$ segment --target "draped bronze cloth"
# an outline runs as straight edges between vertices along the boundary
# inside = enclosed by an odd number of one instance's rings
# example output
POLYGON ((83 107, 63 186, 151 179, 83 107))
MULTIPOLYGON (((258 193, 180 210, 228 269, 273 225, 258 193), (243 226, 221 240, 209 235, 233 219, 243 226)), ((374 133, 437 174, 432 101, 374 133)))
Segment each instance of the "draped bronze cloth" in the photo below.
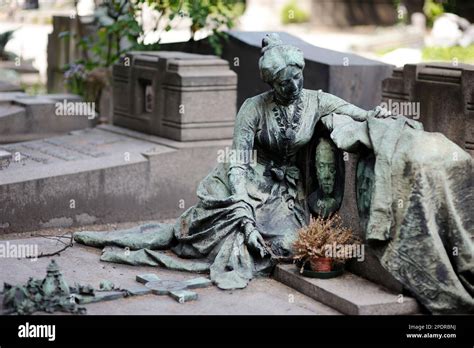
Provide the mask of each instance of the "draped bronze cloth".
POLYGON ((332 131, 331 137, 337 146, 346 151, 357 152, 362 144, 375 154, 374 181, 365 238, 376 253, 382 265, 431 312, 440 314, 455 313, 474 313, 474 247, 473 243, 474 229, 473 161, 471 156, 440 133, 424 132, 420 123, 401 116, 387 119, 378 119, 371 117, 362 122, 355 122, 350 118, 343 115, 331 115, 323 118, 322 122, 332 131))

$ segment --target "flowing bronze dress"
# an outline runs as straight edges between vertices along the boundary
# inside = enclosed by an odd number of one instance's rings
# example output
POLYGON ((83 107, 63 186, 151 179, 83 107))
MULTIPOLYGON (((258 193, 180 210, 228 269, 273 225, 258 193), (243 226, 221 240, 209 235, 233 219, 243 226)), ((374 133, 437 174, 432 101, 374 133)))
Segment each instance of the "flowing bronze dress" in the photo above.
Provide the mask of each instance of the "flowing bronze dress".
POLYGON ((275 262, 269 256, 262 258, 248 249, 243 232, 243 223, 253 222, 275 256, 287 256, 291 254, 291 245, 297 230, 308 221, 309 215, 300 170, 296 164, 297 155, 313 136, 316 125, 320 118, 334 112, 347 115, 356 120, 364 120, 369 112, 352 105, 337 97, 324 92, 304 89, 293 104, 285 106, 276 103, 271 91, 247 99, 240 109, 236 119, 233 144, 234 155, 225 161, 221 161, 201 182, 197 190, 199 202, 181 215, 174 225, 151 224, 125 231, 109 232, 80 232, 75 234, 76 241, 89 245, 127 247, 132 250, 126 253, 115 248, 106 248, 100 259, 107 261, 149 265, 160 265, 174 269, 205 272, 210 271, 211 278, 221 289, 244 288, 253 276, 268 273, 275 262), (231 173, 244 181, 246 193, 236 193, 229 177, 231 173), (170 247, 179 258, 157 249, 166 249, 170 247), (256 162, 249 154, 256 150, 256 162))

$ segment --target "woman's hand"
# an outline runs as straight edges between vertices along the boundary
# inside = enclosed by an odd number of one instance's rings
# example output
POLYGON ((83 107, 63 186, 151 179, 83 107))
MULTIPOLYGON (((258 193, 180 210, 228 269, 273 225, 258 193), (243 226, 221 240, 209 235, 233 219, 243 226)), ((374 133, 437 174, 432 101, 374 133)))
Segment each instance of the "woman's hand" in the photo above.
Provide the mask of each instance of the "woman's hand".
POLYGON ((260 233, 255 229, 247 236, 246 240, 246 244, 253 250, 259 253, 262 259, 263 258, 269 253, 269 252, 266 245, 264 240, 260 233))
POLYGON ((390 111, 380 106, 378 106, 368 112, 371 117, 380 118, 386 118, 392 116, 393 116, 390 111))

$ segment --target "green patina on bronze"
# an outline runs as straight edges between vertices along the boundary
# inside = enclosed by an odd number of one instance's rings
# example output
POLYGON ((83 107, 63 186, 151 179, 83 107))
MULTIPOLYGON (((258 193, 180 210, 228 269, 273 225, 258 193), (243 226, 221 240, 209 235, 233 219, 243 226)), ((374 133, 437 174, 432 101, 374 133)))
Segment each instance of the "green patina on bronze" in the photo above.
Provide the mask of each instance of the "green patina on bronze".
MULTIPOLYGON (((72 287, 68 285, 54 259, 53 258, 47 268, 46 276, 43 280, 30 278, 25 285, 12 285, 4 282, 3 295, 3 314, 7 314, 30 315, 36 312, 41 311, 51 313, 58 311, 76 314, 86 314, 86 308, 76 306, 79 304, 87 304, 97 302, 113 300, 129 296, 135 296, 144 295, 149 293, 142 288, 132 287, 123 288, 116 287, 113 283, 108 280, 102 280, 98 290, 90 285, 84 285, 76 283, 72 287)), ((198 278, 187 282, 192 282, 189 287, 198 287, 206 281, 202 278, 198 278)))
POLYGON ((321 137, 315 151, 315 175, 318 186, 317 190, 309 196, 308 201, 309 206, 313 214, 317 216, 321 216, 327 218, 339 209, 342 198, 336 190, 337 160, 335 147, 330 140, 321 137))
POLYGON ((70 289, 63 277, 56 262, 53 259, 47 268, 46 277, 42 280, 30 278, 25 286, 15 286, 5 283, 3 291, 4 295, 3 300, 3 307, 5 313, 25 315, 31 314, 38 311, 51 312, 59 311, 82 314, 85 313, 85 308, 77 307, 76 302, 71 299, 71 294, 75 292, 75 289, 70 289))
POLYGON ((138 265, 164 266, 172 269, 210 273, 211 280, 222 289, 245 288, 252 277, 269 273, 276 263, 291 256, 291 247, 298 229, 307 224, 311 211, 318 213, 318 204, 323 208, 319 213, 325 215, 339 207, 341 199, 341 172, 330 163, 334 158, 338 162, 341 150, 373 153, 375 162, 372 175, 369 167, 359 169, 359 208, 367 221, 366 241, 378 240, 383 245, 378 254, 383 265, 413 293, 432 312, 455 311, 472 311, 472 220, 471 159, 464 151, 442 136, 423 132, 417 123, 403 117, 380 119, 389 116, 384 109, 363 110, 333 95, 319 91, 303 89, 304 54, 298 49, 282 43, 276 34, 264 38, 261 58, 259 62, 262 79, 273 88, 269 91, 246 100, 238 112, 234 131, 233 148, 239 155, 217 165, 200 184, 197 191, 199 202, 180 216, 174 225, 150 224, 126 230, 109 232, 79 232, 74 235, 77 242, 105 248, 100 260, 138 265), (304 184, 304 169, 308 151, 315 156, 317 190, 310 194, 304 184), (320 143, 319 151, 308 150, 313 140, 324 135, 316 134, 321 119, 338 149, 331 156, 332 148, 320 143), (428 145, 418 145, 428 140, 444 151, 457 151, 460 161, 453 162, 434 154, 428 145), (447 255, 453 246, 459 246, 459 258, 447 255), (394 205, 401 198, 406 204, 398 210, 394 205), (442 199, 432 195, 431 189, 440 190, 442 199), (255 149, 257 153, 257 162, 250 161, 255 149), (364 193, 364 185, 374 187, 364 193), (445 173, 439 178, 440 169, 445 173))
POLYGON ((231 157, 229 162, 219 163, 200 184, 197 191, 199 203, 185 212, 173 226, 160 224, 143 226, 124 231, 102 233, 80 232, 75 234, 75 240, 88 245, 130 247, 131 251, 106 249, 102 255, 102 260, 132 264, 158 265, 176 269, 210 272, 211 278, 218 287, 225 289, 244 288, 252 277, 263 274, 268 274, 279 259, 292 256, 291 246, 298 230, 309 221, 309 212, 298 157, 313 138, 316 124, 322 116, 336 112, 348 115, 358 120, 364 120, 371 112, 358 108, 335 96, 323 92, 303 89, 303 76, 304 60, 302 52, 295 47, 283 44, 276 34, 264 38, 260 67, 262 79, 272 86, 270 91, 246 100, 237 114, 232 148, 240 155, 231 157), (170 249, 183 258, 177 258, 157 249, 170 249), (257 153, 257 164, 251 163, 251 155, 255 149, 257 153))
POLYGON ((473 176, 473 161, 469 154, 441 134, 424 132, 420 123, 401 116, 381 120, 371 117, 362 122, 356 122, 344 115, 332 114, 321 120, 331 132, 331 137, 338 148, 351 152, 359 152, 363 154, 357 170, 358 206, 365 232, 365 238, 380 260, 382 265, 414 295, 431 313, 474 313, 474 270, 472 237, 474 233, 472 180, 473 176))

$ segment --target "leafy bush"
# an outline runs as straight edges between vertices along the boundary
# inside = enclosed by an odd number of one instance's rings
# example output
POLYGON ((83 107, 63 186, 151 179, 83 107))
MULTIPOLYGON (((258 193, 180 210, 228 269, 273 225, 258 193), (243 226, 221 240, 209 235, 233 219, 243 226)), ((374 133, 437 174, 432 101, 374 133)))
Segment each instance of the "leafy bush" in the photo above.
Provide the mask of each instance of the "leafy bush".
MULTIPOLYGON (((195 40, 197 31, 204 30, 210 33, 207 39, 217 55, 222 54, 222 38, 227 38, 223 30, 233 28, 235 19, 243 12, 243 0, 105 0, 103 4, 96 10, 95 15, 99 28, 95 35, 79 38, 78 45, 84 56, 72 64, 65 67, 66 73, 66 81, 77 94, 85 95, 84 89, 87 85, 79 80, 88 78, 89 73, 95 70, 112 66, 125 53, 132 50, 159 50, 162 34, 171 30, 178 24, 180 19, 189 18, 190 22, 191 39, 195 40), (159 14, 154 25, 153 31, 158 30, 159 34, 158 40, 152 44, 144 44, 143 39, 145 34, 138 20, 143 10, 144 4, 159 14)), ((60 37, 68 37, 71 33, 63 32, 60 37)))
POLYGON ((427 25, 432 28, 435 19, 444 13, 445 13, 445 9, 443 3, 441 3, 435 0, 425 0, 425 3, 423 9, 425 15, 427 20, 427 25))
POLYGON ((283 7, 281 14, 281 22, 284 24, 297 23, 301 23, 308 22, 310 18, 310 15, 305 11, 299 7, 298 6, 295 0, 293 0, 283 7))

